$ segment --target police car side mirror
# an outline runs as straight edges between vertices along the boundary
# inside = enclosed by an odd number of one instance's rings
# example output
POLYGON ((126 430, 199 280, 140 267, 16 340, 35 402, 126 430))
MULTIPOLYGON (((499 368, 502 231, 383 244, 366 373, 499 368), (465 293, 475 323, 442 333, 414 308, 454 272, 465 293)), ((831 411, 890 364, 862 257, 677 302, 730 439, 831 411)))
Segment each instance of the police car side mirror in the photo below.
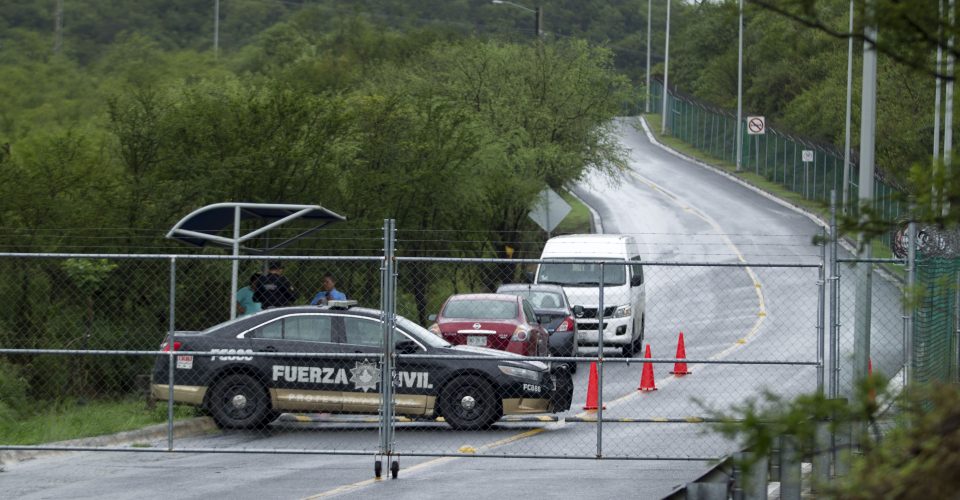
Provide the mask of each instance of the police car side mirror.
POLYGON ((427 319, 429 319, 427 320, 433 322, 436 320, 437 316, 436 314, 430 314, 427 319))
POLYGON ((581 305, 576 305, 574 306, 573 307, 573 311, 574 315, 579 317, 582 316, 583 312, 583 306, 581 305))
POLYGON ((419 347, 415 342, 411 340, 404 340, 396 343, 396 349, 398 353, 403 354, 413 354, 419 351, 419 347))
POLYGON ((526 279, 527 283, 534 283, 534 273, 531 271, 525 271, 524 275, 526 279))

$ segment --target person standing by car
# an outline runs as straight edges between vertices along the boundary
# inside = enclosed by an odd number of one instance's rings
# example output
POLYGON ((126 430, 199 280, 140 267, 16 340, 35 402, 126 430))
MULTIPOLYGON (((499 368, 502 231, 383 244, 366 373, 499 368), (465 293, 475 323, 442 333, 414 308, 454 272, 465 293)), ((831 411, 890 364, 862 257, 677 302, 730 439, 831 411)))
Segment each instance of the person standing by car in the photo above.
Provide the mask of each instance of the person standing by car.
POLYGON ((320 305, 325 304, 331 300, 346 300, 346 295, 340 291, 336 289, 336 281, 332 274, 328 274, 323 275, 322 284, 323 290, 317 293, 311 301, 310 305, 320 305))
POLYGON ((261 276, 254 288, 253 300, 261 303, 264 309, 268 309, 278 307, 283 307, 291 305, 297 297, 294 287, 290 282, 283 274, 284 273, 282 262, 278 261, 271 261, 268 267, 268 274, 261 276))
POLYGON ((254 273, 250 278, 249 285, 241 288, 237 292, 237 308, 238 316, 243 316, 257 313, 261 311, 262 307, 261 303, 254 300, 254 289, 261 275, 260 273, 254 273))

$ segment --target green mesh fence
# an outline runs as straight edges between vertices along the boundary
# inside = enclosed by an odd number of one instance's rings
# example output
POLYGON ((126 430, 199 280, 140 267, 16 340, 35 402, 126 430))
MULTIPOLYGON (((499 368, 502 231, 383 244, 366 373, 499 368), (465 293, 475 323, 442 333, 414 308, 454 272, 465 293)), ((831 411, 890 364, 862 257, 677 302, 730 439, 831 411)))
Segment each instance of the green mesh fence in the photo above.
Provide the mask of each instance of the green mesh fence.
POLYGON ((957 373, 956 339, 957 291, 957 281, 960 270, 960 259, 934 258, 917 258, 917 280, 920 290, 920 300, 915 310, 914 317, 913 347, 914 353, 913 361, 914 379, 918 383, 954 381, 957 373))
MULTIPOLYGON (((741 129, 741 168, 782 186, 808 200, 829 204, 832 190, 836 190, 838 202, 842 200, 843 168, 844 161, 842 149, 808 140, 773 128, 768 121, 765 134, 749 136, 745 122, 741 129), (802 162, 803 150, 813 150, 813 161, 802 162)), ((736 114, 671 89, 666 103, 667 133, 716 159, 736 165, 736 114)), ((874 211, 887 220, 898 220, 904 208, 897 198, 897 190, 881 179, 874 178, 874 211)), ((650 91, 650 112, 663 113, 663 82, 652 81, 650 91)), ((859 167, 854 163, 851 170, 848 196, 850 200, 858 200, 859 167)), ((890 243, 890 234, 882 239, 887 247, 890 243)), ((850 207, 856 214, 857 209, 855 201, 850 207)))

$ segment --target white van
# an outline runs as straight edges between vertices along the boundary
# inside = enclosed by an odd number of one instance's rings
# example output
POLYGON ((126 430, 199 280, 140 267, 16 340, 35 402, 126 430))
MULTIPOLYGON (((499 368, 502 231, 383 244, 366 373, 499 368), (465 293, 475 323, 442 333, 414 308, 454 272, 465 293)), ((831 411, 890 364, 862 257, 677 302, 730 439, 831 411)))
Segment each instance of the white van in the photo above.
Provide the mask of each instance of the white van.
POLYGON ((643 348, 644 332, 645 293, 643 273, 638 245, 633 237, 624 235, 600 234, 584 234, 559 236, 547 240, 540 259, 581 261, 566 263, 542 263, 537 267, 534 283, 562 285, 572 306, 580 305, 584 308, 577 320, 579 335, 578 343, 581 347, 598 346, 599 342, 598 316, 600 276, 600 264, 585 261, 624 261, 624 265, 608 264, 603 266, 604 315, 603 342, 605 347, 621 347, 624 356, 632 356, 643 348))

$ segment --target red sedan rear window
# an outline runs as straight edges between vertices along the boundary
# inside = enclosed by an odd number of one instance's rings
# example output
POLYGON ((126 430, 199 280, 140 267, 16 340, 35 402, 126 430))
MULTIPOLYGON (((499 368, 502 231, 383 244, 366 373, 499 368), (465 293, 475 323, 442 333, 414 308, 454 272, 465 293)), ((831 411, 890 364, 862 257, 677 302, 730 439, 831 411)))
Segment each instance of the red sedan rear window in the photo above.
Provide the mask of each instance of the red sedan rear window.
POLYGON ((514 319, 518 317, 517 303, 513 301, 495 300, 455 300, 447 303, 442 315, 444 318, 451 319, 503 320, 510 319, 514 319))

